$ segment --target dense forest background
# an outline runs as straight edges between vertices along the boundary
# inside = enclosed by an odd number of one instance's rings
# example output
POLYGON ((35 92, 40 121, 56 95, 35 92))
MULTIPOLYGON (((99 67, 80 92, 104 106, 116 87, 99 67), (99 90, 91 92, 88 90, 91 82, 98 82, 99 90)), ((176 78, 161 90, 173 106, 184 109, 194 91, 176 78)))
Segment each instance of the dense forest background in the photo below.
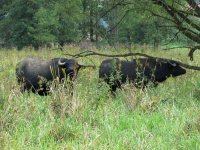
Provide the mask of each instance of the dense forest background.
MULTIPOLYGON (((163 17, 159 17, 159 15, 166 16, 168 12, 158 5, 160 0, 155 1, 153 0, 149 1, 145 0, 140 1, 126 0, 61 0, 0 0, 0 46, 9 48, 14 47, 21 49, 27 46, 31 46, 36 49, 45 46, 51 47, 54 45, 58 45, 62 47, 66 44, 72 43, 75 44, 79 44, 83 41, 87 40, 93 42, 96 46, 105 44, 113 46, 117 43, 127 45, 128 48, 133 44, 144 44, 151 45, 155 47, 159 45, 192 45, 195 43, 181 33, 177 27, 172 26, 170 21, 163 17)), ((186 6, 188 1, 186 0, 178 6, 175 2, 177 8, 184 5, 186 6)), ((173 1, 169 1, 170 5, 173 1)), ((199 1, 193 1, 197 3, 199 1)))

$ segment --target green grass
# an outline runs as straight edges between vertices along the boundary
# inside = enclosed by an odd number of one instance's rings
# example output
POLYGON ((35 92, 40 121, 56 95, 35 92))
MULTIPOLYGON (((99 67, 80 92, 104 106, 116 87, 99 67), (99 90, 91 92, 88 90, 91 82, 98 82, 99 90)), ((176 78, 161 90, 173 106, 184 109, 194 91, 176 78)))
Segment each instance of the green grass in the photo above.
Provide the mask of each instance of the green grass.
MULTIPOLYGON (((161 83, 157 88, 153 88, 143 91, 136 89, 130 85, 125 85, 123 90, 117 90, 117 97, 112 97, 108 91, 106 84, 100 89, 97 88, 98 80, 98 69, 89 69, 80 70, 78 77, 75 83, 74 96, 71 97, 60 89, 55 90, 51 96, 42 97, 34 94, 21 94, 16 81, 15 70, 17 62, 28 56, 33 56, 48 59, 61 56, 64 57, 60 51, 53 51, 47 50, 35 51, 27 49, 21 51, 0 49, 0 149, 98 149, 163 149, 187 149, 200 149, 200 73, 196 71, 187 70, 187 74, 176 78, 170 78, 165 82, 161 83)), ((155 56, 179 60, 192 65, 196 65, 200 64, 199 53, 195 53, 195 59, 192 63, 187 56, 187 50, 180 50, 160 51, 156 51, 144 50, 145 53, 155 56)), ((79 58, 78 61, 82 64, 89 64, 93 63, 98 66, 105 57, 92 56, 87 58, 79 58)), ((77 49, 71 48, 67 51, 73 53, 78 51, 77 49)), ((113 50, 108 53, 116 53, 113 50)), ((119 50, 121 52, 126 50, 119 50)), ((135 51, 140 52, 140 50, 135 51)))

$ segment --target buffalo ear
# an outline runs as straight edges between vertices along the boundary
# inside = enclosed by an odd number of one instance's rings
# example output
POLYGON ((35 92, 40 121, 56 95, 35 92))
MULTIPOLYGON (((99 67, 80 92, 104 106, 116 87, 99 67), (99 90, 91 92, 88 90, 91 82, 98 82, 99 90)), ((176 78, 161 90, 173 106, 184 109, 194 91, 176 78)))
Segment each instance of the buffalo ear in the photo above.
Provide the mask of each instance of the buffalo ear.
POLYGON ((83 69, 87 68, 86 67, 86 66, 79 64, 78 65, 78 69, 82 68, 83 69))

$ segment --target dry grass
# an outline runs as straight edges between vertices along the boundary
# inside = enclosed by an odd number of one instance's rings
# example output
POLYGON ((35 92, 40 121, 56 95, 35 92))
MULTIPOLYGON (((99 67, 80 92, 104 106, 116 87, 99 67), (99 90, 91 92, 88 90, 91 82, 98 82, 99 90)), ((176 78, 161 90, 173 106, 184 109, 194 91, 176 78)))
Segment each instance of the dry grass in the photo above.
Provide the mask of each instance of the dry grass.
POLYGON ((139 102, 140 104, 142 96, 142 91, 137 89, 132 85, 130 84, 125 84, 127 85, 123 86, 123 93, 122 93, 124 97, 124 101, 125 105, 129 111, 134 111, 137 107, 139 102))

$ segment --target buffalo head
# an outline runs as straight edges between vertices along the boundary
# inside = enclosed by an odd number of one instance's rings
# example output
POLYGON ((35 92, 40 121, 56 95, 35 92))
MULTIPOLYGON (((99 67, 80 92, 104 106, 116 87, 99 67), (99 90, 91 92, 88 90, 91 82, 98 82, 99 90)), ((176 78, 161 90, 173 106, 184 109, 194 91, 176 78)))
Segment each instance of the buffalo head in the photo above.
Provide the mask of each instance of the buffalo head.
POLYGON ((186 73, 186 70, 183 68, 177 63, 173 61, 168 61, 167 63, 169 67, 169 71, 171 76, 174 77, 181 75, 186 73))
POLYGON ((67 59, 61 58, 63 59, 59 59, 58 62, 58 66, 64 69, 66 74, 69 75, 71 80, 75 79, 73 78, 76 77, 79 70, 82 66, 83 65, 78 64, 78 62, 76 60, 72 59, 67 59))

